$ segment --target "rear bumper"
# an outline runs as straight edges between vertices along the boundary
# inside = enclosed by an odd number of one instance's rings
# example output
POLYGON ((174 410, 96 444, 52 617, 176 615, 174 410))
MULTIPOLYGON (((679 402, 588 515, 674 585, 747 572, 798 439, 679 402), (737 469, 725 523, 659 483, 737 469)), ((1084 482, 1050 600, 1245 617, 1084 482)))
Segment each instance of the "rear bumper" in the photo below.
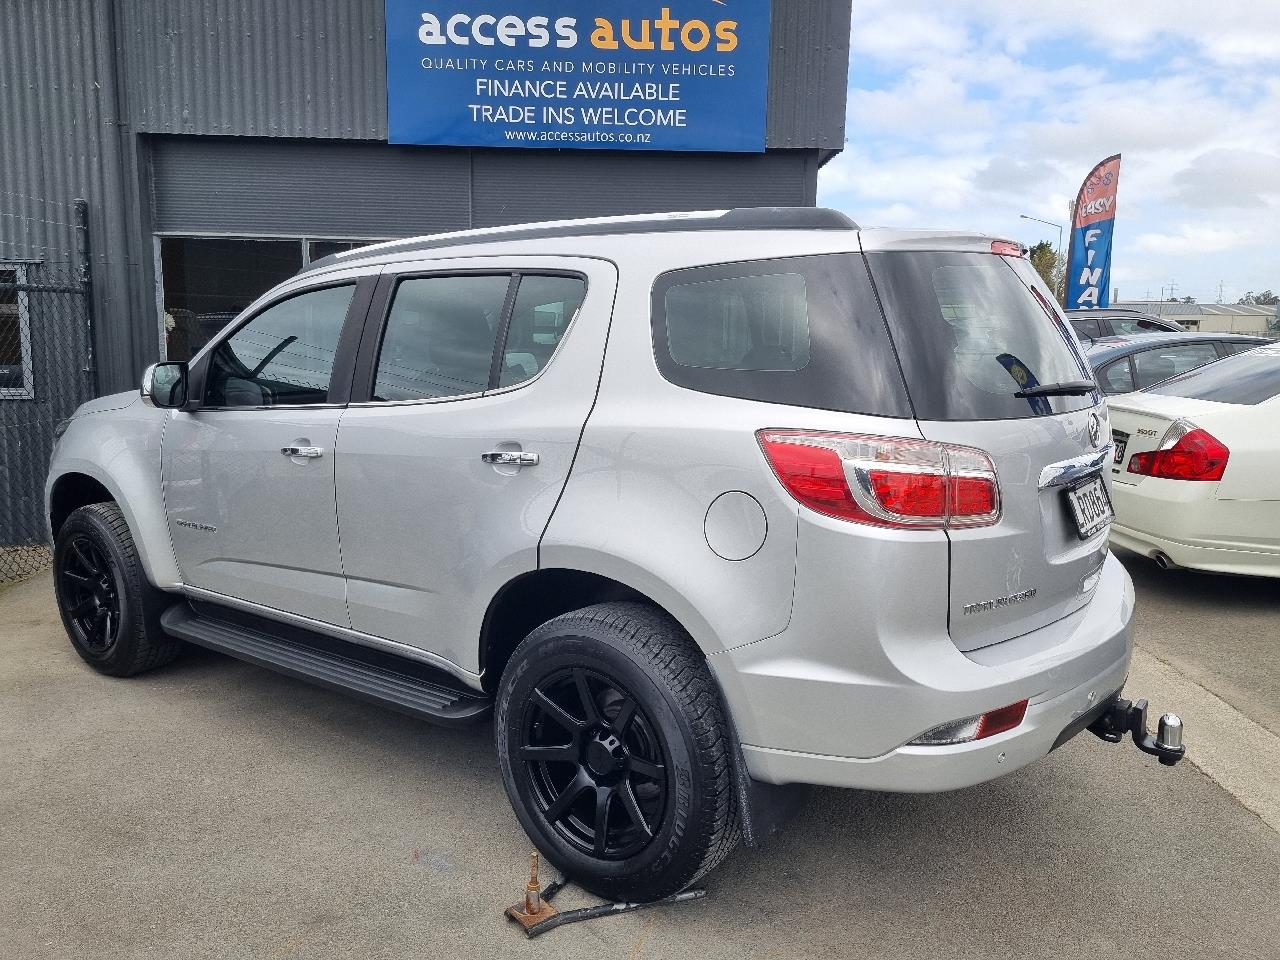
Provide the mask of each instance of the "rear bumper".
POLYGON ((1149 557, 1163 553, 1179 566, 1209 571, 1258 576, 1280 576, 1280 500, 1257 501, 1217 499, 1218 484, 1145 478, 1141 484, 1113 484, 1113 500, 1117 516, 1109 537, 1114 544, 1149 557))
POLYGON ((773 783, 805 782, 830 786, 900 792, 936 792, 966 787, 1000 777, 1047 755, 1058 743, 1061 733, 1123 687, 1129 662, 1127 655, 1091 680, 1055 697, 1030 705, 1023 723, 1014 730, 977 742, 942 747, 902 746, 883 756, 867 759, 810 754, 743 745, 744 755, 753 777, 773 783))
POLYGON ((1204 571, 1253 576, 1280 577, 1280 552, 1245 549, 1208 542, 1185 542, 1158 536, 1118 524, 1113 524, 1110 536, 1111 544, 1150 557, 1163 553, 1177 566, 1204 571))
POLYGON ((779 636, 709 657, 733 714, 751 777, 770 783, 802 783, 903 792, 931 792, 963 787, 1001 776, 1047 754, 1067 726, 1123 686, 1131 656, 1132 584, 1118 559, 1108 556, 1089 604, 1061 621, 992 647, 961 654, 947 635, 904 630, 892 635, 879 626, 862 633, 856 620, 808 622, 798 601, 791 627, 779 636), (912 746, 909 742, 934 726, 1025 700, 1030 702, 1023 724, 1011 731, 974 743, 945 746, 912 746))

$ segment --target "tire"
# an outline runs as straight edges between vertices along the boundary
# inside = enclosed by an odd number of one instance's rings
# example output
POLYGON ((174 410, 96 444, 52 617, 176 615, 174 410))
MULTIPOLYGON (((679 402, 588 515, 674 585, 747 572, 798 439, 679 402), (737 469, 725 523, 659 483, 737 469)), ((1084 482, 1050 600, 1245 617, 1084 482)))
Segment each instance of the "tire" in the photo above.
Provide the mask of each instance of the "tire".
POLYGON ((543 856, 579 885, 607 899, 646 902, 683 890, 724 860, 739 838, 729 730, 719 692, 700 651, 678 624, 664 612, 639 602, 609 602, 565 614, 538 627, 518 647, 505 668, 497 694, 495 732, 504 785, 521 824, 543 856))
POLYGON ((66 520, 56 536, 53 558, 55 597, 65 629, 78 654, 97 671, 110 676, 126 677, 171 662, 181 650, 181 643, 164 635, 158 620, 168 601, 165 594, 149 585, 128 526, 118 505, 107 501, 78 508, 66 520))

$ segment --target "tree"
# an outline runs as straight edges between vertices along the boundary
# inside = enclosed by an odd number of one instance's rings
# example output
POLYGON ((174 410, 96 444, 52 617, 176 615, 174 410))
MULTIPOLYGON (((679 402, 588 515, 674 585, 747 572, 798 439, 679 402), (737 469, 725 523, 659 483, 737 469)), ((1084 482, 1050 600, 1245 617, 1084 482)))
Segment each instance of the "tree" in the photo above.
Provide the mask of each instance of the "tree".
POLYGON ((1185 304, 1192 304, 1196 303, 1195 297, 1191 296, 1185 296, 1181 302, 1185 304))
POLYGON ((1280 304, 1280 295, 1276 295, 1272 290, 1268 289, 1258 293, 1250 291, 1238 301, 1238 304, 1245 305, 1272 306, 1280 304))
POLYGON ((1053 291, 1060 304, 1065 302, 1064 280, 1065 268, 1061 258, 1048 241, 1041 241, 1030 248, 1029 259, 1033 267, 1041 277, 1047 286, 1053 291))

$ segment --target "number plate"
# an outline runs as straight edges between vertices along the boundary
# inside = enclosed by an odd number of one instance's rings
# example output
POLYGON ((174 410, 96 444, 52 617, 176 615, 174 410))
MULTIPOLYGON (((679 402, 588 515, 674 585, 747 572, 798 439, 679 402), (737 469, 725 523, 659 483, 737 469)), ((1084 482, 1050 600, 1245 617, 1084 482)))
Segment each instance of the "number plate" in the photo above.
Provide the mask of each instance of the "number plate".
POLYGON ((1065 491, 1068 503, 1070 507, 1081 539, 1088 539, 1106 526, 1114 516, 1113 509, 1101 477, 1092 477, 1065 491))
POLYGON ((1114 442, 1114 464, 1117 468, 1123 465, 1124 459, 1124 455, 1127 444, 1127 439, 1116 439, 1114 442))

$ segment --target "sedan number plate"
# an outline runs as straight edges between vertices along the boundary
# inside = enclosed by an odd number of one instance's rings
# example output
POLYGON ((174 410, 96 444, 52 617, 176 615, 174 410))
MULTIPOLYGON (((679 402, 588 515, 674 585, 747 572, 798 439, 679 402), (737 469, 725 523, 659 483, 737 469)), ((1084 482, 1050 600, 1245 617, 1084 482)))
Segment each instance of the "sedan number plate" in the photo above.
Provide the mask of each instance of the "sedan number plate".
POLYGON ((1127 437, 1125 438, 1114 438, 1114 453, 1113 462, 1116 467, 1120 467, 1124 462, 1124 456, 1127 445, 1127 437))
POLYGON ((1094 476, 1072 487, 1065 492, 1081 539, 1088 539, 1106 526, 1115 515, 1101 476, 1094 476))

